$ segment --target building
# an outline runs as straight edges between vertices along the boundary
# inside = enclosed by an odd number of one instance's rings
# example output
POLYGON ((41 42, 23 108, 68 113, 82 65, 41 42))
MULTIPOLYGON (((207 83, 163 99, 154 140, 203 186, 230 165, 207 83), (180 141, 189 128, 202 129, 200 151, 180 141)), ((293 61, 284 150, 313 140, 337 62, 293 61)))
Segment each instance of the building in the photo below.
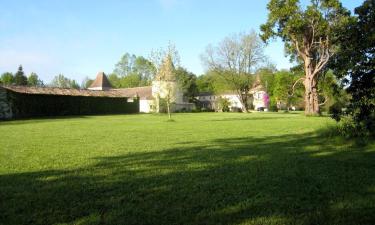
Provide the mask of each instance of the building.
MULTIPOLYGON (((227 91, 229 92, 224 92, 216 94, 211 93, 207 92, 201 93, 197 96, 197 100, 201 103, 201 107, 211 110, 220 111, 219 100, 222 98, 226 99, 229 103, 229 111, 241 111, 244 107, 242 103, 238 94, 232 91, 227 91)), ((258 78, 253 87, 249 92, 250 96, 249 102, 254 110, 268 110, 269 104, 269 97, 267 93, 263 87, 258 78)))
POLYGON ((114 114, 139 113, 139 102, 138 98, 126 97, 124 93, 114 90, 99 91, 49 87, 8 86, 0 86, 0 119, 10 119, 25 118, 45 116, 85 115, 100 114, 114 114))

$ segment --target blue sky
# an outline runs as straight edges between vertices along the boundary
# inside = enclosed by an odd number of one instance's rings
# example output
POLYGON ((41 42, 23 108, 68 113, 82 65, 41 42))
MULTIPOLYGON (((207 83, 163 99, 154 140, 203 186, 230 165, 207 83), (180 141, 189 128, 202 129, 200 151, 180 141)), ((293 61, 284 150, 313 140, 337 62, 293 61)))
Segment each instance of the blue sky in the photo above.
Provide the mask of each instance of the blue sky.
MULTIPOLYGON (((117 0, 98 1, 90 0, 0 0, 0 74, 6 71, 15 72, 19 64, 22 64, 26 73, 35 72, 45 81, 49 81, 56 75, 61 73, 80 82, 86 76, 94 78, 98 71, 112 72, 114 65, 125 52, 148 57, 152 49, 156 49, 167 46, 169 40, 175 44, 180 54, 181 60, 181 65, 198 75, 204 73, 204 68, 199 57, 209 43, 215 44, 225 37, 234 33, 249 31, 253 29, 258 32, 260 24, 265 23, 267 16, 266 7, 268 0, 117 0)), ((279 69, 290 67, 289 60, 284 56, 283 45, 280 41, 276 41, 267 46, 266 53, 279 69)), ((343 0, 343 5, 351 10, 361 4, 363 0, 343 0)))

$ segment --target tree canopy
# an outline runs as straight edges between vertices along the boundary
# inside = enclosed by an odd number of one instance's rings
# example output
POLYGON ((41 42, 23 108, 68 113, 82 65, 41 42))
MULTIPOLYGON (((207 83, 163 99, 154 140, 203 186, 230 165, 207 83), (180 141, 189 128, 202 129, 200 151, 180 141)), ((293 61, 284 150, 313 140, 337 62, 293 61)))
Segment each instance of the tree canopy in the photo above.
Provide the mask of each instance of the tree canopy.
POLYGON ((326 66, 330 59, 335 53, 340 45, 338 41, 343 29, 350 19, 350 12, 343 7, 339 0, 311 0, 311 4, 304 8, 300 4, 299 0, 270 0, 268 7, 269 13, 267 22, 261 26, 262 33, 261 36, 263 40, 267 42, 270 38, 280 37, 285 44, 286 52, 290 55, 292 60, 303 63, 305 76, 303 81, 305 86, 305 114, 318 114, 319 112, 318 79, 322 71, 326 66))

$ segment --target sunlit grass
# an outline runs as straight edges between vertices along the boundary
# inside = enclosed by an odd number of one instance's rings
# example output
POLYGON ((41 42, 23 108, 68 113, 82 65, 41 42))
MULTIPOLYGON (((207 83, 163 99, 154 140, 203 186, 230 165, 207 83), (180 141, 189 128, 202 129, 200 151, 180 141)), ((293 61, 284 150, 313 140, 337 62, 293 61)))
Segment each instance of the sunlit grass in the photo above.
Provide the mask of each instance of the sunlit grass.
POLYGON ((305 117, 299 113, 252 113, 248 114, 234 113, 203 113, 199 114, 173 114, 174 123, 168 122, 167 115, 136 115, 57 118, 0 122, 0 224, 375 224, 375 179, 374 142, 359 147, 348 140, 319 136, 319 131, 335 123, 329 117, 305 117))

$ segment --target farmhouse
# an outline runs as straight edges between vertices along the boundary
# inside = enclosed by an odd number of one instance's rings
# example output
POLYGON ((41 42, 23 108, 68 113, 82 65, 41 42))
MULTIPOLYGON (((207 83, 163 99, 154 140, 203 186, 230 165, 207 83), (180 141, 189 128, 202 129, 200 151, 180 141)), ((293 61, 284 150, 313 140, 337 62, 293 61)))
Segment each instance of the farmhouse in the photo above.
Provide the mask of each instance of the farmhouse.
MULTIPOLYGON (((204 92, 199 94, 196 98, 201 104, 202 107, 211 110, 218 111, 222 110, 220 109, 219 100, 222 99, 226 99, 229 103, 229 111, 240 111, 244 107, 242 103, 238 94, 232 91, 229 91, 216 94, 208 92, 204 92)), ((269 97, 265 89, 261 84, 258 78, 253 87, 249 92, 250 97, 249 102, 252 106, 253 109, 258 110, 268 110, 269 106, 269 97)))

